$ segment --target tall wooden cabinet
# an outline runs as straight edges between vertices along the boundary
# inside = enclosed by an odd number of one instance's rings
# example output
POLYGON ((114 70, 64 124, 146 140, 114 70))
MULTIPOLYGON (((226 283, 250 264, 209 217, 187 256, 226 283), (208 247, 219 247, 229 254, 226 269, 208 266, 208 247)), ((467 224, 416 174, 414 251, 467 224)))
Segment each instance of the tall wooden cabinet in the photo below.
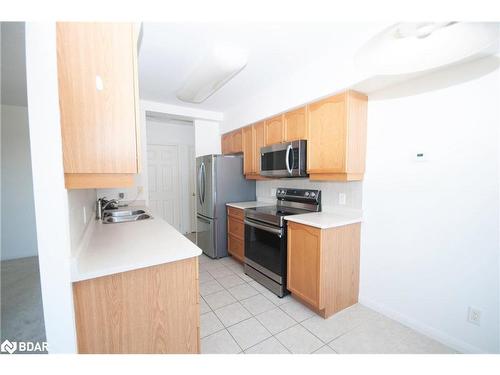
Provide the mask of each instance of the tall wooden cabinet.
POLYGON ((294 296, 315 310, 325 318, 358 302, 359 286, 360 236, 360 224, 352 224, 333 228, 323 229, 288 221, 287 287, 294 296))
POLYGON ((307 153, 307 168, 311 180, 338 180, 342 181, 361 180, 365 170, 366 138, 367 100, 365 95, 352 91, 348 91, 341 94, 307 105, 308 140, 307 153))
POLYGON ((57 54, 60 112, 66 188, 93 188, 130 186, 133 182, 133 176, 139 171, 139 139, 137 65, 137 29, 133 24, 127 23, 57 23, 57 54))

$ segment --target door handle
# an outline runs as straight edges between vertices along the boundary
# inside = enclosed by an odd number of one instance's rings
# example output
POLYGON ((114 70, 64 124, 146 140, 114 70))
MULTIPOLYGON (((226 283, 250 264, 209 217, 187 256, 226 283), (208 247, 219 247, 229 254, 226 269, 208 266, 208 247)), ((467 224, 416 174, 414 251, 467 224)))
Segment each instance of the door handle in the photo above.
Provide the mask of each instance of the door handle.
POLYGON ((201 176, 202 174, 202 165, 204 164, 201 164, 200 167, 198 174, 198 196, 200 204, 201 205, 203 205, 202 196, 201 176))
POLYGON ((205 201, 206 185, 206 172, 205 165, 206 164, 202 163, 202 179, 203 183, 202 184, 203 188, 202 193, 202 203, 206 202, 205 201))
POLYGON ((251 221, 247 219, 244 219, 244 224, 255 228, 269 232, 275 234, 280 238, 283 236, 283 230, 280 228, 276 228, 261 224, 251 221))
MULTIPOLYGON (((290 151, 292 150, 292 146, 291 144, 287 147, 285 159, 286 165, 287 170, 290 175, 292 174, 292 168, 290 166, 289 159, 290 151)), ((293 168, 293 163, 292 166, 293 168)))

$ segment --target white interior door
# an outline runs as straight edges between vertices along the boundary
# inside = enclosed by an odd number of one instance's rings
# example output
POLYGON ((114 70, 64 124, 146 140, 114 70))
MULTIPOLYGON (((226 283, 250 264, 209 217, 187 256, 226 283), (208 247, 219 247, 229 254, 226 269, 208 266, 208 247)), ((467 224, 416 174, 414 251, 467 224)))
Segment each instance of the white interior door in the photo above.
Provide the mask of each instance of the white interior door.
POLYGON ((159 215, 178 230, 181 231, 180 204, 181 201, 179 189, 180 174, 179 167, 179 150, 178 145, 158 145, 148 144, 148 159, 149 201, 150 208, 154 211, 156 215, 159 215))

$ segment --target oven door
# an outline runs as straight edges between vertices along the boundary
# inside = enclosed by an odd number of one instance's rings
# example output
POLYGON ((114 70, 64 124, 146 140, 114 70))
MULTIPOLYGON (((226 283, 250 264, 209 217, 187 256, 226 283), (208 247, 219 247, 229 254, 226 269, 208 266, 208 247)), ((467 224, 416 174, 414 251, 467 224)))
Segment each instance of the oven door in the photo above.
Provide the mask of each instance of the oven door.
POLYGON ((306 167, 306 140, 301 140, 283 144, 277 144, 261 148, 261 170, 260 174, 264 176, 273 177, 296 177, 307 176, 306 167))
POLYGON ((280 284, 285 283, 286 269, 286 254, 287 250, 286 235, 286 229, 277 227, 264 223, 255 221, 251 219, 245 218, 245 262, 252 267, 280 284))

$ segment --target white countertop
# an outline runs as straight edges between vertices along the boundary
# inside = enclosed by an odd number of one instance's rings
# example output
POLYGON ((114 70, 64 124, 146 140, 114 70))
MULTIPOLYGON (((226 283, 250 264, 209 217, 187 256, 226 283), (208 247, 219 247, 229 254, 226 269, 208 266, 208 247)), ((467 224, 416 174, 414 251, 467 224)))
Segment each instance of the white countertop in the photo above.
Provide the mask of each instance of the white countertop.
POLYGON ((154 218, 140 221, 110 224, 105 224, 96 221, 90 224, 92 228, 86 228, 89 232, 87 242, 73 260, 72 275, 72 282, 79 281, 176 261, 201 255, 202 251, 193 243, 164 220, 154 215, 154 218))
POLYGON ((343 226, 356 223, 362 222, 362 214, 350 213, 341 212, 343 213, 331 212, 318 212, 316 213, 311 213, 295 215, 286 216, 283 218, 289 221, 311 226, 316 227, 321 229, 325 229, 343 226))
POLYGON ((276 204, 275 202, 263 201, 250 201, 248 202, 242 202, 226 203, 226 206, 234 207, 236 208, 243 209, 257 207, 267 206, 271 206, 276 204))

